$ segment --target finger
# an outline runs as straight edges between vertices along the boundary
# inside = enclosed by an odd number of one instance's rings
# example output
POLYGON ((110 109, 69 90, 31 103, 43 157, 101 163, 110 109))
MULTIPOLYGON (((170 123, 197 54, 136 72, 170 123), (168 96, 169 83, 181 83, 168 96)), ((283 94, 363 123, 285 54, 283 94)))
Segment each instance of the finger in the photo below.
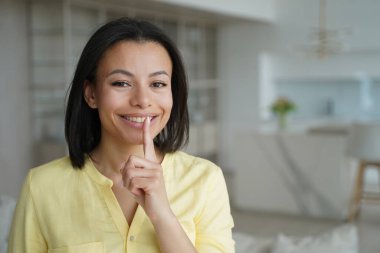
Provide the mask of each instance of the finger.
POLYGON ((128 186, 130 183, 131 179, 138 177, 145 178, 149 178, 160 177, 162 172, 161 167, 156 163, 146 160, 146 159, 135 156, 130 156, 124 166, 121 170, 122 177, 123 183, 122 181, 123 186, 128 188, 128 186), (144 168, 149 168, 148 170, 144 168))
POLYGON ((129 190, 135 195, 137 195, 142 192, 149 195, 155 191, 152 189, 157 189, 157 188, 159 185, 159 180, 156 178, 138 178, 138 177, 132 179, 128 187, 129 190))
POLYGON ((140 183, 139 184, 135 183, 140 181, 140 179, 138 178, 133 178, 129 181, 128 185, 125 186, 133 196, 137 197, 142 196, 144 195, 144 191, 143 189, 139 187, 140 183))
POLYGON ((155 152, 154 144, 153 140, 151 136, 150 129, 150 117, 146 117, 144 122, 143 129, 143 139, 144 155, 145 159, 155 162, 157 161, 156 155, 155 152))
POLYGON ((135 165, 133 163, 131 159, 128 159, 125 163, 122 169, 120 169, 120 171, 122 175, 122 183, 124 187, 128 187, 127 186, 132 178, 129 174, 129 170, 130 171, 134 169, 135 169, 135 165))
POLYGON ((150 169, 148 170, 140 168, 127 168, 124 175, 126 179, 130 179, 139 177, 140 178, 153 178, 161 176, 159 175, 160 171, 156 169, 150 169))
POLYGON ((145 158, 143 158, 136 156, 132 156, 128 159, 132 161, 129 162, 132 163, 134 167, 138 168, 155 169, 160 169, 161 167, 159 163, 151 161, 145 158))
POLYGON ((143 183, 142 180, 144 178, 133 178, 130 182, 128 186, 125 186, 134 197, 138 204, 143 205, 145 201, 145 192, 141 185, 146 185, 146 182, 143 183))
POLYGON ((133 178, 139 175, 139 173, 134 172, 139 170, 141 171, 145 171, 149 172, 151 170, 143 170, 135 167, 134 163, 133 163, 132 159, 128 159, 124 164, 124 165, 120 170, 120 171, 122 175, 122 182, 121 186, 122 186, 128 189, 129 191, 139 204, 143 203, 144 190, 134 187, 131 186, 131 182, 135 179, 133 178))

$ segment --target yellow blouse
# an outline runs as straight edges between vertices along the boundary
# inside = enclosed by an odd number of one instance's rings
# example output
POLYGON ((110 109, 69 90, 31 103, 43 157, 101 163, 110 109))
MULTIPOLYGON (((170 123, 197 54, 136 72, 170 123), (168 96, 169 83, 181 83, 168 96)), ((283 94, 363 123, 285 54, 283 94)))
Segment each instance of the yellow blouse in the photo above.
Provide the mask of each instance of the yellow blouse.
MULTIPOLYGON (((113 182, 99 172, 87 157, 83 170, 73 170, 69 158, 65 157, 33 169, 29 173, 25 182, 16 208, 9 240, 8 253, 119 253, 123 252, 132 253, 149 253, 160 252, 154 229, 149 219, 142 208, 138 206, 130 228, 111 188, 113 182)), ((162 163, 165 184, 170 204, 184 230, 199 252, 204 253, 225 252, 234 253, 234 243, 230 232, 234 224, 231 216, 227 190, 221 169, 209 161, 191 156, 182 152, 176 152, 171 154, 166 154, 162 163)))

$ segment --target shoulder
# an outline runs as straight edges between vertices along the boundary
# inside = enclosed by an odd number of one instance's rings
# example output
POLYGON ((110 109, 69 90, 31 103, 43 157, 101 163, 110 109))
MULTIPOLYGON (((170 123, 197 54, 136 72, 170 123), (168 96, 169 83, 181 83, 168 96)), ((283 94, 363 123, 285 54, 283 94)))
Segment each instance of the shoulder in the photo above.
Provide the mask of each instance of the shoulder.
POLYGON ((56 189, 62 189, 73 177, 79 173, 84 173, 80 170, 74 169, 68 157, 65 157, 58 159, 31 169, 28 174, 28 179, 30 190, 36 193, 40 192, 40 193, 52 191, 56 189))
POLYGON ((178 151, 171 154, 171 164, 174 170, 178 176, 186 176, 184 175, 190 176, 194 178, 202 178, 202 181, 206 180, 213 177, 217 174, 222 174, 220 167, 215 164, 209 160, 191 155, 181 151, 178 151))
POLYGON ((172 159, 174 164, 180 164, 188 168, 193 168, 195 167, 201 170, 210 170, 212 171, 221 169, 217 166, 217 165, 210 161, 206 159, 199 157, 191 155, 182 151, 177 151, 177 152, 170 154, 172 155, 172 159))
POLYGON ((34 180, 37 180, 52 179, 52 177, 61 176, 71 170, 74 170, 68 157, 63 157, 58 159, 57 159, 47 163, 31 169, 28 176, 34 180))

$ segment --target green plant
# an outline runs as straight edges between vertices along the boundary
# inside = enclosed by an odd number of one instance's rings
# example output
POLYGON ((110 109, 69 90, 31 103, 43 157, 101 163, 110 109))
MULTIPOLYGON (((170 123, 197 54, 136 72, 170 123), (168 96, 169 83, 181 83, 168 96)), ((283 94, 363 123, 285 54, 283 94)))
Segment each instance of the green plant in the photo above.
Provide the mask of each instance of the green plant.
POLYGON ((278 120, 278 124, 280 129, 283 130, 286 128, 286 118, 287 114, 291 112, 296 110, 296 106, 292 101, 285 97, 278 97, 273 103, 271 106, 271 111, 277 116, 278 120))
POLYGON ((285 97, 280 97, 276 99, 271 106, 271 111, 275 114, 286 114, 295 110, 296 108, 296 106, 292 101, 285 97))

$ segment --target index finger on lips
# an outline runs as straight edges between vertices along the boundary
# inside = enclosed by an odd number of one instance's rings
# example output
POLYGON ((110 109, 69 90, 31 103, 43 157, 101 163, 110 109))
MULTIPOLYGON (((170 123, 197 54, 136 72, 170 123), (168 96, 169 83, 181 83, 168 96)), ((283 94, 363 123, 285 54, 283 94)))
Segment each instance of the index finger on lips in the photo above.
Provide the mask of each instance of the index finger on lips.
POLYGON ((150 120, 151 120, 149 116, 147 116, 144 121, 143 130, 143 143, 144 155, 145 159, 155 162, 157 161, 154 145, 153 139, 152 139, 150 131, 150 120))

